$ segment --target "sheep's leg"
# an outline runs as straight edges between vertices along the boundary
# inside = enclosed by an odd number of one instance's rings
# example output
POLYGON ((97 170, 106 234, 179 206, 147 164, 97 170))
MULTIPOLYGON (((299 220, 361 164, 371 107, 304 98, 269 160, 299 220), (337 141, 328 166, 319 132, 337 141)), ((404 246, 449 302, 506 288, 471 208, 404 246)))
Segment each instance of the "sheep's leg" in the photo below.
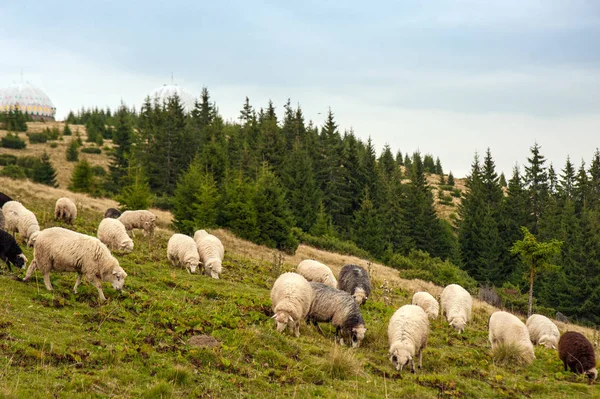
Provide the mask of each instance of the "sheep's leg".
POLYGON ((316 320, 312 320, 313 325, 315 326, 320 334, 324 336, 325 335, 323 331, 316 320))
POLYGON ((50 277, 49 272, 45 272, 43 277, 44 283, 47 289, 47 290, 52 291, 53 289, 50 281, 50 277))
POLYGON ((95 276, 93 276, 90 280, 95 287, 97 288, 99 296, 99 301, 102 302, 106 301, 106 299, 103 293, 102 287, 101 285, 102 283, 100 279, 99 279, 95 276))
POLYGON ((74 289, 74 293, 77 294, 78 292, 78 286, 81 284, 82 274, 80 273, 79 272, 75 283, 74 289))
POLYGON ((295 337, 299 337, 300 335, 300 322, 298 319, 295 323, 295 327, 294 330, 295 337))
POLYGON ((421 369, 422 369, 422 349, 419 353, 419 363, 418 368, 421 369))
POLYGON ((23 281, 28 281, 31 277, 33 274, 37 266, 37 261, 34 259, 30 264, 30 265, 27 270, 25 277, 24 276, 23 281))
POLYGON ((415 363, 413 359, 410 360, 411 366, 411 373, 414 374, 415 374, 416 370, 415 369, 415 363))

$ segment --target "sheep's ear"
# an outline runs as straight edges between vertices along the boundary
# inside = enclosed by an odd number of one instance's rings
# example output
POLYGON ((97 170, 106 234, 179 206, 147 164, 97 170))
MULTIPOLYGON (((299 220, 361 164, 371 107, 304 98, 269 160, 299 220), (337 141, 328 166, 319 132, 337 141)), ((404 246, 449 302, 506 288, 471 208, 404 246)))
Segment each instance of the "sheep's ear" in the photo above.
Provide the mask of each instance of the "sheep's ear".
POLYGON ((289 321, 294 322, 294 320, 290 315, 289 317, 289 321))
POLYGON ((275 319, 277 316, 277 314, 275 314, 270 318, 275 319))
POLYGON ((557 349, 555 345, 552 345, 552 349, 556 349, 555 350, 557 349))

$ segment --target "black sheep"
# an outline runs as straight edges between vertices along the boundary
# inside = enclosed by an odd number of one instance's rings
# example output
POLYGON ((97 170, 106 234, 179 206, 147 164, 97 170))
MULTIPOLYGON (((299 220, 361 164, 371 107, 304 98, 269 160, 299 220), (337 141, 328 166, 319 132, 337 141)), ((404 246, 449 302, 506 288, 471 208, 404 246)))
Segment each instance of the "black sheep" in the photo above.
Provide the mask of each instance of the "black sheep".
POLYGON ((352 264, 350 264, 343 266, 338 277, 338 288, 351 294, 354 298, 357 304, 360 305, 364 304, 371 292, 370 279, 366 270, 360 266, 352 264))
POLYGON ((570 331, 563 334, 560 338, 558 345, 559 358, 563 361, 565 372, 569 368, 573 373, 586 374, 590 380, 590 382, 596 379, 597 375, 595 356, 594 350, 590 341, 582 333, 570 331))
POLYGON ((118 219, 121 214, 121 212, 115 208, 109 208, 105 211, 104 218, 111 218, 118 219))
POLYGON ((0 193, 0 208, 7 202, 12 201, 13 199, 7 195, 1 192, 0 193))
POLYGON ((12 264, 20 268, 24 268, 27 262, 27 259, 18 245, 16 241, 10 234, 3 230, 0 230, 0 257, 7 265, 10 272, 11 270, 11 264, 12 264))

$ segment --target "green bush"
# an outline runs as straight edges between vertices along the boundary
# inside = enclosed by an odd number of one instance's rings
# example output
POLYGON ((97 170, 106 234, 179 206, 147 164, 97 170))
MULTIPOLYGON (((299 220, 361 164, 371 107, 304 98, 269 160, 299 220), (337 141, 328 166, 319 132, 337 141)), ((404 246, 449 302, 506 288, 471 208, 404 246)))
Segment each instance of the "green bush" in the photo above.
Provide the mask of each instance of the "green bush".
POLYGON ((19 166, 15 165, 7 165, 9 166, 5 166, 1 171, 0 169, 0 175, 14 179, 25 179, 27 176, 24 169, 19 166))
POLYGON ((298 241, 304 244, 312 246, 316 248, 330 251, 348 255, 351 255, 367 259, 371 258, 368 252, 360 248, 352 241, 344 241, 337 238, 326 235, 317 237, 309 234, 299 228, 295 227, 292 232, 298 241))
POLYGON ((99 154, 101 153, 101 149, 96 147, 85 147, 81 149, 82 154, 83 153, 95 154, 99 154))
POLYGON ((477 286, 477 282, 465 271, 447 260, 443 261, 438 258, 433 258, 426 252, 418 250, 411 250, 407 257, 400 254, 396 254, 392 256, 389 263, 394 268, 400 270, 400 277, 408 279, 414 279, 416 278, 432 282, 438 285, 443 286, 453 283, 459 284, 468 290, 474 292, 477 286))
POLYGON ((57 128, 59 127, 54 127, 51 129, 46 128, 46 132, 45 132, 48 139, 49 140, 57 140, 60 136, 60 130, 57 128))
POLYGON ((459 189, 453 189, 451 193, 451 196, 458 198, 461 198, 461 190, 459 189))
POLYGON ((94 176, 101 176, 101 177, 106 175, 106 170, 101 166, 97 165, 91 167, 91 170, 94 176))
POLYGON ((48 145, 52 148, 57 148, 58 144, 59 143, 53 142, 48 145))
POLYGON ((3 137, 1 141, 1 146, 5 148, 20 149, 22 149, 26 147, 26 143, 22 140, 16 135, 10 133, 3 137))
POLYGON ((445 184, 446 185, 440 185, 439 188, 440 190, 447 191, 451 191, 453 190, 453 186, 445 184))
POLYGON ((42 132, 43 133, 27 133, 27 135, 29 139, 30 144, 45 143, 48 141, 48 137, 46 133, 42 132))
POLYGON ((17 162, 17 157, 13 155, 9 154, 0 154, 0 166, 15 165, 17 162))

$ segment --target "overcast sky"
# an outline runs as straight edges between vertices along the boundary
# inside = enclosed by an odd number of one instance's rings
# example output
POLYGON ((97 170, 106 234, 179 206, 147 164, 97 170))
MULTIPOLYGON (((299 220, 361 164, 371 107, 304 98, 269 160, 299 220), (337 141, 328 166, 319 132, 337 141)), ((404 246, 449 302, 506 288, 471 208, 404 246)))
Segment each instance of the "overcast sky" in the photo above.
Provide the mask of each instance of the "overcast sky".
POLYGON ((298 2, 266 1, 98 1, 94 2, 68 1, 45 2, 23 0, 0 3, 0 88, 19 81, 23 68, 25 80, 43 89, 55 103, 58 118, 64 118, 69 110, 93 106, 116 108, 121 100, 138 108, 149 91, 172 80, 196 94, 206 85, 225 119, 236 119, 247 95, 255 108, 264 107, 271 98, 280 114, 287 98, 302 107, 306 117, 320 126, 330 106, 342 131, 352 127, 360 138, 372 137, 379 151, 388 142, 394 151, 430 153, 439 156, 446 172, 452 170, 457 177, 467 174, 475 152, 484 153, 489 146, 499 169, 509 176, 515 163, 523 165, 535 140, 556 169, 562 169, 568 154, 578 166, 582 158, 589 162, 596 147, 600 146, 600 2, 571 0, 431 1, 378 2, 313 0, 298 2))

